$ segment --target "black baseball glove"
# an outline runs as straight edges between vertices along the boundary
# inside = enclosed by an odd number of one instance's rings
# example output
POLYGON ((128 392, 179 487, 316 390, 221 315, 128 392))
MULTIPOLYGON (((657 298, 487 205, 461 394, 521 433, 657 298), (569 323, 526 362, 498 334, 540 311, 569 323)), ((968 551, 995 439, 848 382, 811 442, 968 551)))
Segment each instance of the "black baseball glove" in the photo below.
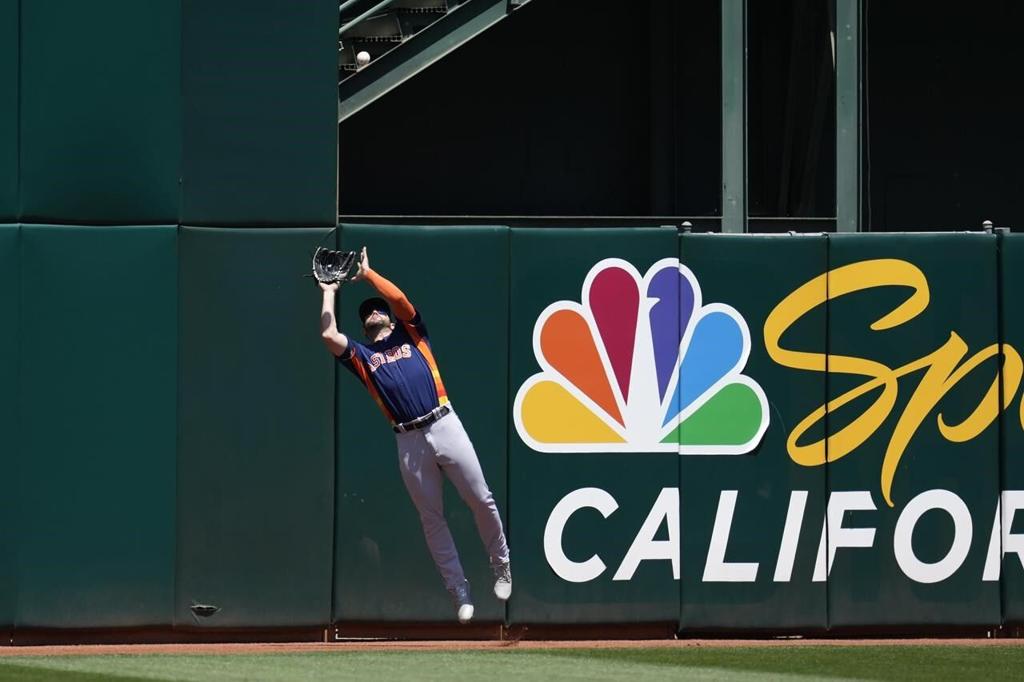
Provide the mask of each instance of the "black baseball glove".
POLYGON ((350 281, 358 274, 359 256, 358 252, 352 251, 340 251, 330 250, 319 246, 313 255, 312 262, 312 275, 319 283, 330 284, 337 282, 344 284, 345 282, 350 281))

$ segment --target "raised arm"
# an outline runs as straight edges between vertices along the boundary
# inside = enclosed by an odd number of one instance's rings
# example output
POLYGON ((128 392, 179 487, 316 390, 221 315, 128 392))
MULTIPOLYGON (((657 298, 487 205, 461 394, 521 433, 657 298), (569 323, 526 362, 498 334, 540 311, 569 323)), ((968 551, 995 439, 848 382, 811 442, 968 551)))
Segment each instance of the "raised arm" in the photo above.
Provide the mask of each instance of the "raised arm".
POLYGON ((349 343, 347 337, 338 331, 335 318, 335 298, 339 287, 339 283, 329 284, 320 284, 323 294, 323 299, 321 315, 321 337, 329 351, 338 358, 347 351, 349 343))
POLYGON ((388 303, 398 319, 405 322, 411 321, 415 317, 416 311, 404 293, 393 283, 375 271, 369 265, 365 247, 361 255, 359 277, 364 278, 373 286, 388 303))

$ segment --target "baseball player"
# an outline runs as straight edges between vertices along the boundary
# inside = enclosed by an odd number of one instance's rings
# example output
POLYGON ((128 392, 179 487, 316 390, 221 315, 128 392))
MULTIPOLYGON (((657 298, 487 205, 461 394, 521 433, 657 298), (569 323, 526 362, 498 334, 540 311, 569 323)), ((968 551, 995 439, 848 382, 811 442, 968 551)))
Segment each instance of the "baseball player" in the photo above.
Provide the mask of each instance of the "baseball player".
POLYGON ((473 513, 479 534, 488 553, 494 577, 494 594, 504 602, 512 594, 509 552, 496 504, 487 484, 473 446, 447 396, 423 320, 399 288, 370 268, 365 247, 361 252, 359 270, 353 280, 366 279, 383 298, 369 298, 359 306, 359 316, 370 344, 359 343, 338 331, 335 318, 335 299, 339 285, 319 283, 323 293, 321 332, 325 345, 364 385, 396 431, 399 465, 403 480, 420 517, 427 545, 446 587, 455 602, 459 623, 470 622, 474 610, 468 584, 443 512, 442 495, 443 475, 449 479, 473 513))

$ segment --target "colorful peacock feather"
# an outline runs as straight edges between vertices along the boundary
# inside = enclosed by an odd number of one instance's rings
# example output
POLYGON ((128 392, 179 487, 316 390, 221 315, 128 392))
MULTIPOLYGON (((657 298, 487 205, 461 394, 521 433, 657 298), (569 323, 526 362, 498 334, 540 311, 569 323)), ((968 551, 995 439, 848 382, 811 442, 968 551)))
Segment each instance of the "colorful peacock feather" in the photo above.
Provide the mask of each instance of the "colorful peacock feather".
POLYGON ((769 422, 766 395, 757 383, 742 373, 751 347, 748 325, 734 308, 720 303, 702 304, 700 287, 692 272, 673 258, 656 262, 643 277, 628 261, 608 259, 598 262, 585 277, 580 302, 559 301, 547 307, 538 318, 533 335, 534 353, 542 371, 529 378, 517 392, 513 417, 520 437, 533 449, 544 452, 678 452, 682 454, 744 454, 756 448, 769 422))

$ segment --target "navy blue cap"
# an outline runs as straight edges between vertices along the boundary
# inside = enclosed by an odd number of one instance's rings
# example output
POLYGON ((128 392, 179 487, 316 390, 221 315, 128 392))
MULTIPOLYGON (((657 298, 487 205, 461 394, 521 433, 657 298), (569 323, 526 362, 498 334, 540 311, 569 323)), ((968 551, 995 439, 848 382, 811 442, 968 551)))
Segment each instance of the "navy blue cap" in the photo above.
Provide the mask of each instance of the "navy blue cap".
POLYGON ((365 322, 366 318, 374 311, 383 312, 390 318, 392 317, 390 309, 386 301, 378 297, 374 297, 365 300, 360 304, 358 313, 361 322, 365 322))

